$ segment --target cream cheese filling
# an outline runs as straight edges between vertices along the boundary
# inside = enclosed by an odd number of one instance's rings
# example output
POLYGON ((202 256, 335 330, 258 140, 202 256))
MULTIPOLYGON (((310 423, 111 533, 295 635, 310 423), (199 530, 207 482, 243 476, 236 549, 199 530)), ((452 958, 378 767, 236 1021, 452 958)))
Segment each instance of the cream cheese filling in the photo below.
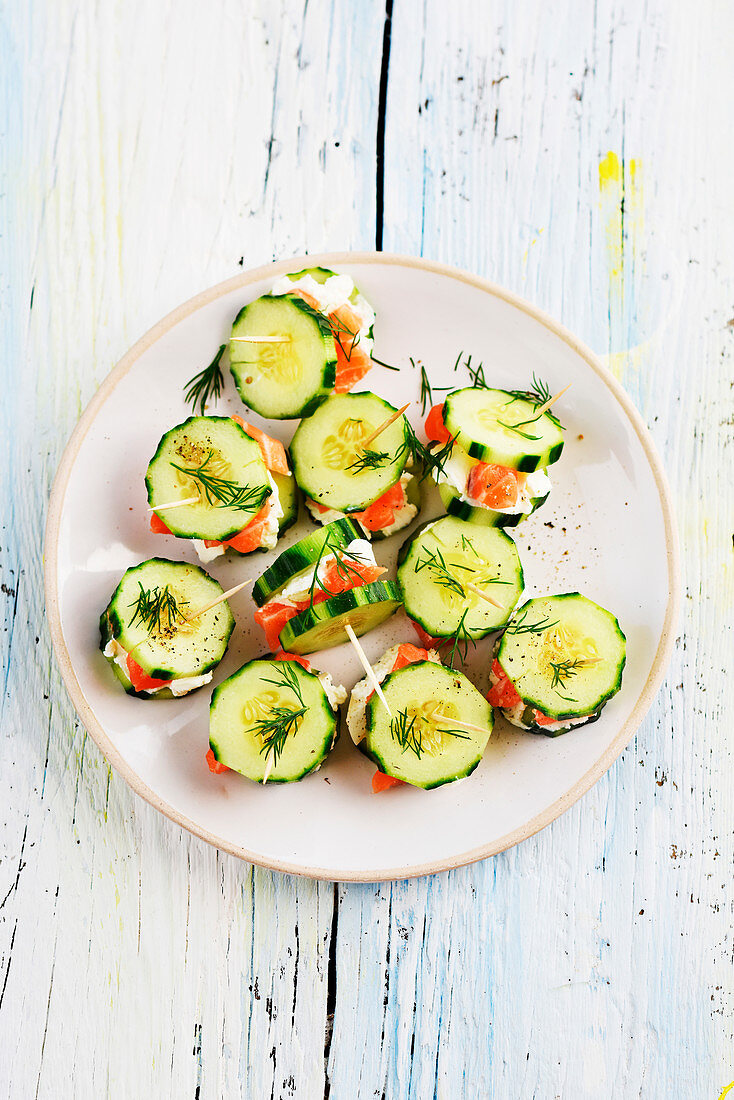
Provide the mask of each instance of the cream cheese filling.
MULTIPOLYGON (((213 677, 213 670, 202 675, 191 677, 179 677, 172 680, 164 686, 168 688, 175 697, 180 697, 210 682, 213 677)), ((103 652, 105 657, 112 658, 128 679, 130 676, 127 665, 128 652, 119 643, 116 639, 112 638, 107 644, 103 652)), ((153 695, 162 690, 163 686, 144 690, 146 694, 153 695)))
MULTIPOLYGON (((262 549, 273 549, 277 543, 278 535, 278 520, 283 517, 284 512, 276 482, 268 470, 267 474, 272 492, 269 498, 271 506, 263 531, 262 541, 260 545, 262 549)), ((207 547, 204 540, 192 539, 192 544, 202 563, 207 563, 225 554, 227 548, 222 545, 207 547)))
POLYGON ((467 490, 472 468, 479 464, 462 448, 455 444, 450 455, 444 462, 442 471, 436 471, 436 481, 446 483, 460 495, 461 500, 473 506, 507 514, 529 514, 533 509, 532 500, 545 495, 551 491, 552 483, 546 471, 542 469, 528 475, 520 489, 516 504, 505 508, 492 508, 470 496, 467 490))

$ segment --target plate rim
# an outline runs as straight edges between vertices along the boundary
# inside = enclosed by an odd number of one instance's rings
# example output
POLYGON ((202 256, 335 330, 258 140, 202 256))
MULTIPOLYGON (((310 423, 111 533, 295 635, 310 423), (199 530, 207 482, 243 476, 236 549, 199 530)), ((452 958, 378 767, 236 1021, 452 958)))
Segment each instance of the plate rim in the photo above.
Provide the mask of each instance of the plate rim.
POLYGON ((676 637, 681 595, 681 570, 677 526, 669 483, 648 427, 623 387, 590 348, 552 316, 511 291, 469 271, 425 258, 393 253, 368 251, 354 252, 305 253, 246 270, 199 293, 169 312, 143 335, 113 367, 85 407, 63 451, 50 494, 44 540, 44 579, 46 610, 53 650, 68 694, 84 726, 111 765, 134 792, 165 817, 212 846, 252 864, 313 879, 337 882, 380 882, 412 878, 454 869, 498 854, 538 833, 577 802, 608 770, 630 741, 650 708, 666 671, 676 637), (333 267, 345 264, 376 264, 413 267, 468 284, 506 302, 543 325, 578 354, 606 385, 634 427, 653 474, 662 510, 669 580, 667 605, 657 650, 647 679, 628 717, 602 755, 572 786, 544 810, 519 827, 488 843, 439 860, 367 871, 311 866, 266 857, 230 842, 208 831, 166 802, 128 765, 95 715, 76 676, 62 629, 58 585, 58 542, 60 522, 71 472, 83 441, 96 418, 97 412, 143 353, 182 320, 218 298, 270 276, 291 271, 296 265, 333 267))

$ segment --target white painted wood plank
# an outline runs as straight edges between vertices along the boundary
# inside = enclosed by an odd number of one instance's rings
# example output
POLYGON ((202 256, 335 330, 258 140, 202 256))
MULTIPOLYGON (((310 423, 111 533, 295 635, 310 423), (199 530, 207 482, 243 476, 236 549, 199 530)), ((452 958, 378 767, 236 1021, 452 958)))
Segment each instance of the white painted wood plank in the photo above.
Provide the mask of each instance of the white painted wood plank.
MULTIPOLYGON (((393 26, 387 120, 385 247, 446 260, 486 274, 560 316, 604 355, 642 409, 666 458, 679 501, 689 590, 681 642, 667 683, 635 741, 606 778, 554 826, 511 853, 453 875, 381 891, 377 913, 373 893, 350 891, 340 909, 338 959, 358 957, 362 981, 337 1002, 333 1051, 356 1026, 365 1041, 359 1081, 391 1095, 414 1096, 440 1096, 716 1096, 732 1078, 731 927, 732 790, 731 751, 720 719, 733 699, 721 656, 733 648, 726 610, 732 596, 730 479, 722 462, 731 446, 731 406, 732 218, 727 206, 732 152, 721 144, 732 80, 726 57, 733 25, 715 5, 563 5, 521 13, 509 4, 492 9, 468 2, 397 6, 393 26), (387 981, 381 963, 390 952, 387 981)), ((337 1055, 331 1070, 343 1091, 355 1083, 337 1055)))
POLYGON ((374 98, 379 52, 355 47, 382 40, 374 5, 330 20, 330 36, 322 33, 330 9, 323 4, 172 4, 1 9, 0 36, 9 62, 0 77, 10 134, 2 158, 3 246, 2 281, 13 290, 3 301, 3 498, 13 510, 0 540, 9 659, 0 750, 4 786, 0 870, 0 997, 5 1056, 0 1059, 0 1093, 17 1096, 323 1095, 328 945, 333 888, 252 869, 191 840, 139 802, 113 774, 76 722, 51 659, 43 624, 40 548, 45 501, 60 451, 85 401, 128 345, 167 310, 208 284, 289 250, 369 245, 373 231, 374 98), (368 207, 358 219, 349 205, 323 195, 353 195, 368 207), (321 124, 327 116, 333 127, 327 143, 321 124), (300 111, 314 121, 299 130, 300 111), (292 202, 294 177, 301 199, 292 202))
MULTIPOLYGON (((714 4, 497 5, 396 1, 388 100, 385 246, 448 260, 487 274, 553 311, 603 353, 640 405, 664 451, 679 499, 687 563, 686 645, 639 736, 605 780, 553 827, 521 848, 482 865, 417 883, 339 888, 335 1021, 328 1061, 331 1096, 715 1096, 732 1078, 730 825, 734 794, 725 716, 732 701, 726 663, 731 595, 729 482, 720 476, 729 446, 734 229, 730 206, 731 13, 714 4), (626 216, 621 256, 623 182, 626 216)), ((3 377, 2 498, 13 509, 0 542, 10 672, 0 728, 0 1012, 5 1040, 0 1082, 10 1095, 321 1095, 332 889, 247 868, 190 840, 131 796, 77 726, 49 657, 39 583, 43 504, 60 450, 82 406, 126 346, 179 300, 247 265, 305 248, 369 247, 373 238, 376 115, 383 5, 186 3, 0 8, 2 110, 0 296, 3 377)))

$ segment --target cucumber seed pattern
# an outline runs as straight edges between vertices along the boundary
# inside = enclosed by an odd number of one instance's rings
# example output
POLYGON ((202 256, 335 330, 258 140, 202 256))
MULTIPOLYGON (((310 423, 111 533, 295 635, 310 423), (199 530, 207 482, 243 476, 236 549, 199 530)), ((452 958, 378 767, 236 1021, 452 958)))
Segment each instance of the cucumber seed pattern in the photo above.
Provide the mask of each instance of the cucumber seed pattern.
POLYGON ((345 470, 355 461, 361 451, 361 441, 368 437, 375 427, 370 421, 360 418, 346 418, 338 428, 335 434, 328 435, 324 441, 322 448, 322 456, 324 464, 330 469, 337 470, 345 470))

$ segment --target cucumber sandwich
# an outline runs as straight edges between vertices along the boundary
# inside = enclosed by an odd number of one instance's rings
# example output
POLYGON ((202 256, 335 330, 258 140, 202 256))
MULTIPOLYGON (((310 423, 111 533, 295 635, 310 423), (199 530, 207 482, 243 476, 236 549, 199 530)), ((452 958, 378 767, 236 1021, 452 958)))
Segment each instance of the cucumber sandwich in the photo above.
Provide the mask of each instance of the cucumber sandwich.
POLYGON ((230 345, 231 371, 242 400, 261 415, 276 419, 308 416, 332 392, 347 393, 372 367, 371 358, 374 312, 348 276, 318 267, 286 275, 277 280, 270 293, 243 308, 233 323, 230 345))
POLYGON ((377 792, 402 782, 428 790, 469 776, 479 763, 493 729, 493 712, 487 701, 463 674, 442 666, 435 650, 425 651, 407 643, 390 648, 373 668, 391 713, 374 690, 369 677, 360 681, 352 691, 347 716, 347 725, 353 741, 377 766, 378 771, 373 778, 373 790, 377 792))
POLYGON ((210 711, 210 746, 206 759, 212 772, 236 771, 255 782, 293 782, 317 770, 337 740, 337 708, 346 698, 346 690, 340 685, 334 685, 329 675, 313 671, 308 661, 281 651, 274 658, 251 660, 216 688, 212 696, 210 711))
POLYGON ((563 428, 552 411, 541 411, 551 396, 546 386, 535 379, 531 391, 508 391, 479 386, 460 389, 449 394, 443 403, 432 408, 426 420, 426 433, 436 448, 454 441, 449 453, 433 472, 444 506, 449 514, 486 526, 514 526, 544 503, 552 488, 547 469, 560 458, 563 447, 563 428))
POLYGON ((200 567, 161 558, 154 558, 126 570, 100 620, 101 649, 127 693, 144 699, 180 697, 211 681, 213 673, 225 654, 234 626, 234 619, 226 601, 221 601, 222 587, 200 567))
POLYGON ((149 504, 152 510, 150 526, 154 533, 170 534, 191 540, 201 560, 208 562, 230 550, 243 554, 273 548, 280 534, 296 520, 298 512, 298 489, 290 469, 287 453, 282 443, 237 417, 194 416, 164 434, 148 467, 146 478, 149 504))
POLYGON ((524 576, 515 542, 504 531, 493 527, 480 527, 450 515, 424 524, 403 543, 398 558, 397 580, 407 615, 412 619, 423 645, 434 645, 459 635, 467 639, 481 638, 505 625, 523 592, 524 576))
POLYGON ((367 538, 386 537, 407 526, 417 515, 420 505, 420 494, 417 480, 407 467, 412 461, 410 428, 402 414, 372 439, 375 432, 399 411, 395 407, 370 392, 333 395, 299 425, 291 444, 295 477, 306 498, 306 507, 317 522, 326 523, 348 515, 359 524, 367 538))
POLYGON ((311 533, 283 552, 254 584, 252 594, 256 605, 255 620, 264 629, 269 647, 273 650, 281 648, 296 654, 310 653, 340 644, 348 639, 345 627, 348 623, 358 636, 381 624, 400 607, 400 594, 396 583, 383 579, 386 569, 376 563, 370 543, 362 537, 358 528, 349 518, 343 518, 311 533))
POLYGON ((578 592, 531 599, 516 612, 496 645, 490 676, 491 686, 487 699, 515 726, 551 737, 598 719, 607 701, 619 691, 626 657, 626 640, 617 620, 611 613, 578 592))

